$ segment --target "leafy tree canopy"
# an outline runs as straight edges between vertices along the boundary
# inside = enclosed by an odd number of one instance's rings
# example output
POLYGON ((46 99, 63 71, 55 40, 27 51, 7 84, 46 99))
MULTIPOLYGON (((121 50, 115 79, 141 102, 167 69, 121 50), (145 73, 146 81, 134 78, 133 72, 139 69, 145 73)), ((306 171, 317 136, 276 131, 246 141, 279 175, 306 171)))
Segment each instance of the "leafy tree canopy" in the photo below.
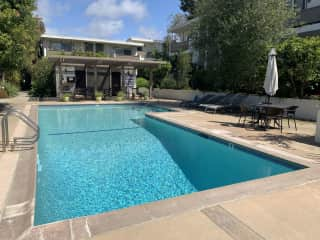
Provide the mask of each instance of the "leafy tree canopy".
POLYGON ((187 14, 189 18, 192 18, 195 14, 196 8, 196 4, 197 0, 181 0, 180 7, 181 10, 187 14))
POLYGON ((33 17, 32 12, 36 9, 35 4, 35 0, 0 0, 0 5, 0 71, 6 72, 19 71, 31 64, 36 52, 36 44, 39 39, 40 33, 40 26, 37 19, 33 17))
POLYGON ((279 90, 279 94, 284 96, 295 97, 304 97, 306 91, 311 90, 307 88, 309 88, 313 83, 318 84, 320 83, 320 37, 308 37, 304 38, 298 37, 294 37, 283 42, 279 44, 278 48, 278 54, 277 58, 278 60, 279 76, 280 80, 279 82, 280 86, 279 90))
POLYGON ((261 88, 265 72, 265 68, 260 66, 266 66, 268 51, 278 43, 292 33, 288 27, 291 21, 295 16, 294 10, 288 6, 287 0, 266 0, 262 1, 252 0, 201 0, 197 5, 197 15, 199 19, 198 23, 194 31, 195 47, 200 50, 204 65, 208 71, 207 75, 208 79, 209 88, 214 89, 237 91, 244 90, 247 92, 255 92, 261 88))

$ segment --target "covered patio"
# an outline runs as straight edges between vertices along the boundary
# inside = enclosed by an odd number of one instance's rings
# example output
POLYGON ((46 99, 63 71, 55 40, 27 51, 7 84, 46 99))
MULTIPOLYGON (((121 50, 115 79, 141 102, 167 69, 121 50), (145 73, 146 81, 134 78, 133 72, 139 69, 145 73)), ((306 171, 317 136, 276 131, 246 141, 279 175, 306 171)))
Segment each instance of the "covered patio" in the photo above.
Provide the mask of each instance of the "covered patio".
POLYGON ((109 97, 116 96, 119 91, 122 91, 126 92, 128 97, 132 97, 132 94, 136 94, 137 89, 136 84, 136 78, 138 73, 138 69, 149 69, 150 71, 149 79, 150 83, 149 95, 152 97, 153 74, 153 70, 157 68, 165 62, 162 61, 142 59, 135 57, 122 57, 114 58, 74 56, 66 56, 58 55, 56 56, 49 56, 49 60, 55 64, 55 69, 56 89, 58 98, 67 93, 72 95, 79 94, 83 94, 87 98, 93 97, 95 91, 103 92, 105 97, 109 97))

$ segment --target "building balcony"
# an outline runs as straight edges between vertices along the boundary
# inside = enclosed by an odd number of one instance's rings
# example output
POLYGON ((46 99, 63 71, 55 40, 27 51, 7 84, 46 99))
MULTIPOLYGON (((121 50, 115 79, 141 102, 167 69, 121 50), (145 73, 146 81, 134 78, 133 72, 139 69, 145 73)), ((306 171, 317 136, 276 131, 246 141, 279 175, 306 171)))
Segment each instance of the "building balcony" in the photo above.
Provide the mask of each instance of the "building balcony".
POLYGON ((170 50, 172 53, 176 52, 185 51, 189 50, 191 46, 190 47, 190 42, 188 41, 180 42, 172 41, 170 44, 170 50))
POLYGON ((75 56, 92 57, 111 58, 128 58, 126 57, 133 58, 139 58, 139 55, 136 56, 116 53, 112 54, 108 54, 103 52, 94 52, 76 51, 67 51, 51 50, 47 50, 47 56, 75 56))
POLYGON ((298 21, 299 19, 299 24, 302 25, 317 23, 319 23, 320 21, 320 6, 316 7, 304 9, 301 11, 298 21))

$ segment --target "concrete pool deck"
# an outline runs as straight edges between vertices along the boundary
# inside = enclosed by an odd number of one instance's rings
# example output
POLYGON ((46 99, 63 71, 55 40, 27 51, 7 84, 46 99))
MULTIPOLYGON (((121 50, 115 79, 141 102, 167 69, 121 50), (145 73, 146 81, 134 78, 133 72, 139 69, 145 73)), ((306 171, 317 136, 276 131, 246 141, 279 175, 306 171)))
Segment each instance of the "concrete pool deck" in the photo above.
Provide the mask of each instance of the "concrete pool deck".
MULTIPOLYGON (((315 123, 310 122, 298 121, 298 132, 285 126, 283 135, 276 129, 261 131, 240 127, 237 123, 237 116, 204 113, 197 111, 180 109, 176 112, 152 113, 152 117, 158 118, 217 137, 232 141, 309 166, 309 168, 303 170, 214 189, 112 212, 69 220, 36 227, 28 227, 33 218, 34 190, 34 176, 26 176, 35 166, 35 149, 21 152, 15 166, 11 166, 11 172, 6 174, 11 176, 12 182, 8 181, 10 192, 5 202, 6 206, 0 226, 0 239, 18 239, 17 235, 22 235, 19 239, 37 239, 41 240, 56 239, 139 239, 289 239, 316 239, 320 232, 319 224, 320 214, 320 147, 314 143, 312 138, 315 130, 315 123), (33 186, 27 191, 24 184, 33 186), (29 160, 33 157, 33 162, 29 160)), ((28 111, 32 114, 37 105, 42 104, 48 105, 66 104, 55 102, 28 102, 26 96, 21 95, 18 99, 9 100, 12 105, 28 111)), ((8 152, 0 156, 8 162, 12 153, 8 152)), ((176 106, 174 101, 160 101, 164 105, 176 106)), ((97 104, 92 101, 68 103, 69 104, 97 104)), ((20 125, 18 121, 12 128, 19 129, 20 125)), ((0 187, 1 192, 6 187, 3 183, 0 187)), ((0 181, 5 177, 0 172, 0 181)), ((101 102, 104 104, 113 102, 101 102)))

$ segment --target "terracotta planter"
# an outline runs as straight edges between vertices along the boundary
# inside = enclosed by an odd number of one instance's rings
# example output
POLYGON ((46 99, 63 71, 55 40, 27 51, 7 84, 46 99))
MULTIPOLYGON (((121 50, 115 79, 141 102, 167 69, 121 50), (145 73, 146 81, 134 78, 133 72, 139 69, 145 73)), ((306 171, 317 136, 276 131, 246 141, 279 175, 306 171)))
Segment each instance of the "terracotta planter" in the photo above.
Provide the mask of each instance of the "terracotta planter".
POLYGON ((100 102, 101 100, 102 102, 102 97, 100 96, 98 97, 96 97, 96 101, 100 102))

